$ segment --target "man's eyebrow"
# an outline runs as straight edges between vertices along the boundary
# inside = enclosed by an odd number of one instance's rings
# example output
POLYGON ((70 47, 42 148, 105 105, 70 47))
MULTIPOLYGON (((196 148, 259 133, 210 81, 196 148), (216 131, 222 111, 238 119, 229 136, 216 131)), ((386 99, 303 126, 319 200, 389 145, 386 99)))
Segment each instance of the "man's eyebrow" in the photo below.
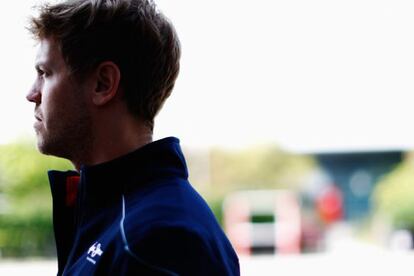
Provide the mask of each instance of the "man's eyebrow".
POLYGON ((39 61, 41 62, 36 62, 34 68, 35 66, 35 70, 38 71, 43 71, 47 69, 50 69, 50 64, 46 63, 47 62, 39 61))
POLYGON ((46 63, 44 62, 36 62, 35 64, 35 68, 38 69, 41 67, 45 67, 46 65, 46 63))

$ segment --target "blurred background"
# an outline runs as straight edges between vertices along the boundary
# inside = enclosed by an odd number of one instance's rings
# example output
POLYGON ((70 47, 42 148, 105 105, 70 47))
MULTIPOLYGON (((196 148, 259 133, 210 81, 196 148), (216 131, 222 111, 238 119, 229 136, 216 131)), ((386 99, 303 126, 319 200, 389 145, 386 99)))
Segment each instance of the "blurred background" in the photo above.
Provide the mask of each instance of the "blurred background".
MULTIPOLYGON (((193 185, 206 198, 239 254, 243 275, 348 275, 352 273, 359 275, 408 275, 414 259, 414 128, 410 125, 414 114, 411 101, 414 88, 414 2, 406 0, 358 0, 342 1, 322 0, 260 1, 230 0, 221 1, 157 0, 159 7, 173 22, 181 39, 183 51, 181 72, 174 91, 157 118, 155 139, 173 135, 180 138, 188 161, 193 185)), ((1 52, 0 135, 0 275, 25 275, 29 272, 36 275, 52 275, 56 273, 55 253, 51 217, 51 199, 46 174, 47 169, 71 169, 68 161, 40 155, 35 147, 33 105, 24 100, 35 74, 33 63, 37 47, 25 28, 29 16, 36 12, 31 8, 40 1, 6 1, 0 11, 1 52)))

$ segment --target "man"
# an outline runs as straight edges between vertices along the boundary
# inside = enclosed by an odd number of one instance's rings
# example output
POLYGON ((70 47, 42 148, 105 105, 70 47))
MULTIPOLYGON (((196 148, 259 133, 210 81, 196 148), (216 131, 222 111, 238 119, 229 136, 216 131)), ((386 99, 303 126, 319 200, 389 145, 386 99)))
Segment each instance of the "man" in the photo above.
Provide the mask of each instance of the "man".
POLYGON ((186 165, 177 139, 172 137, 152 142, 153 119, 172 90, 179 70, 180 45, 172 25, 149 0, 68 0, 62 3, 41 6, 38 17, 33 18, 29 29, 39 42, 39 48, 35 63, 38 75, 26 99, 35 104, 35 127, 39 150, 43 153, 66 158, 74 164, 76 171, 61 172, 49 171, 53 200, 53 217, 58 259, 58 275, 240 275, 237 256, 207 205, 189 184, 186 165))

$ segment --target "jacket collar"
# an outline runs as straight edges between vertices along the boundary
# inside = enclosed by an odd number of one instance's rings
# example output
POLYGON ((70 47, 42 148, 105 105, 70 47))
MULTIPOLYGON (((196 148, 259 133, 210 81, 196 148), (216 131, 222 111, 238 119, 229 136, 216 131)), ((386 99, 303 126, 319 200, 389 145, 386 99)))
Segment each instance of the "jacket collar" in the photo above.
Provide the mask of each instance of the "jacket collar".
POLYGON ((119 195, 129 193, 152 182, 152 180, 161 179, 166 177, 181 178, 188 178, 188 173, 185 160, 180 147, 178 138, 173 137, 169 137, 148 144, 128 154, 108 162, 92 166, 82 166, 79 173, 72 171, 63 172, 57 171, 49 171, 49 178, 54 201, 74 202, 69 197, 73 197, 73 193, 77 194, 77 201, 82 203, 82 209, 86 207, 93 208, 100 208, 111 205, 114 200, 119 200, 119 195), (73 180, 73 176, 79 176, 80 182, 76 193, 76 185, 73 180))

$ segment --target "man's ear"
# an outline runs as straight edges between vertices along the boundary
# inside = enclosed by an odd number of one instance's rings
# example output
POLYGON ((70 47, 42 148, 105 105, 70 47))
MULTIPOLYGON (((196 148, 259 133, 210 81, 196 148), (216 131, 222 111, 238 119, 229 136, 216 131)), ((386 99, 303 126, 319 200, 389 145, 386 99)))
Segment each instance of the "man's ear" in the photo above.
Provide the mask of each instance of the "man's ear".
POLYGON ((102 106, 114 98, 118 91, 120 83, 121 74, 118 66, 114 63, 110 61, 106 61, 99 64, 95 71, 96 75, 96 79, 95 88, 93 92, 92 99, 94 104, 98 106, 102 106))

